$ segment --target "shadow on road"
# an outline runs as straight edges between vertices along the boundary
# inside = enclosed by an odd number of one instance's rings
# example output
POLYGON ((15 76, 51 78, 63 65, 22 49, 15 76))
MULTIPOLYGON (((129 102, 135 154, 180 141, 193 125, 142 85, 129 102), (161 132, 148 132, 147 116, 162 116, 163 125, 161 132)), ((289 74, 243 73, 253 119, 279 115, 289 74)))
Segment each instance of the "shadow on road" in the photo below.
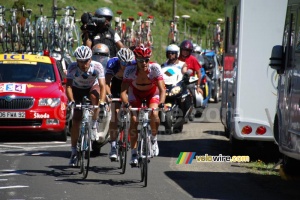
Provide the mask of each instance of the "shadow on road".
POLYGON ((212 172, 198 172, 176 171, 168 171, 164 173, 190 195, 194 198, 209 199, 300 199, 299 186, 300 188, 300 182, 294 181, 288 182, 284 181, 278 176, 250 174, 250 173, 212 172))

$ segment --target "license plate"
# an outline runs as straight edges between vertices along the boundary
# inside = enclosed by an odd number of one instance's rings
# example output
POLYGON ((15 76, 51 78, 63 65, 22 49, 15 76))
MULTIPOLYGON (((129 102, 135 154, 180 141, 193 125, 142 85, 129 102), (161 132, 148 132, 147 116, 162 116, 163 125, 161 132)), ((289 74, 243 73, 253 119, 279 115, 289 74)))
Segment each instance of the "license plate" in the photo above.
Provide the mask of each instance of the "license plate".
POLYGON ((0 118, 25 118, 25 112, 0 112, 0 118))

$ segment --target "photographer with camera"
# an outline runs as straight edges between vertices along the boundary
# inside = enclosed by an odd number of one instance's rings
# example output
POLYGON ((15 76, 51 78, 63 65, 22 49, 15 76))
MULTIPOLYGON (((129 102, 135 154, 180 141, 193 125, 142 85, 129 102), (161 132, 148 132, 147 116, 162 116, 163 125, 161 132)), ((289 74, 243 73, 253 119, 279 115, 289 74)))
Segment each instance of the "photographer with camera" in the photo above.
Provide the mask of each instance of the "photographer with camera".
POLYGON ((83 44, 91 48, 95 45, 99 43, 102 43, 108 46, 110 51, 110 57, 116 57, 117 52, 119 49, 124 47, 124 46, 119 35, 111 28, 111 21, 113 17, 113 13, 109 8, 105 7, 101 7, 96 10, 94 15, 93 17, 91 13, 84 13, 81 17, 81 21, 83 25, 81 26, 82 34, 83 44))

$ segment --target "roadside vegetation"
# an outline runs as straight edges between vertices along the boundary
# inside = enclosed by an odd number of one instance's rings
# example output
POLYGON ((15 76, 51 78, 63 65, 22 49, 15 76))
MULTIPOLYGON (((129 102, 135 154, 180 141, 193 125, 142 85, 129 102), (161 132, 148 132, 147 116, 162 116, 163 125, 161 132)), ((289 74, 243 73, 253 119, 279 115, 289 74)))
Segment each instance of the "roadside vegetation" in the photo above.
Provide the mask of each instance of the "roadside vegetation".
MULTIPOLYGON (((153 48, 153 61, 160 63, 164 62, 165 58, 165 48, 167 45, 167 35, 169 31, 169 22, 173 17, 173 0, 56 0, 58 7, 74 6, 77 10, 76 17, 78 20, 83 12, 93 12, 100 7, 109 7, 114 12, 115 16, 119 16, 115 13, 119 10, 123 11, 122 18, 127 18, 131 16, 136 19, 138 17, 137 12, 143 12, 145 17, 152 15, 155 21, 152 27, 152 32, 154 41, 153 48)), ((186 28, 187 36, 196 43, 201 44, 203 48, 207 48, 207 28, 209 24, 214 24, 218 18, 224 18, 224 0, 176 0, 176 15, 180 16, 189 14, 190 18, 186 20, 186 28)), ((27 9, 32 9, 32 21, 35 15, 39 17, 39 8, 37 4, 44 4, 44 15, 51 16, 52 10, 53 0, 19 0, 17 1, 2 1, 0 5, 4 5, 8 10, 14 6, 19 6, 24 4, 27 9)), ((182 17, 179 20, 178 28, 181 34, 180 40, 183 41, 184 23, 182 17)), ((6 19, 10 19, 10 12, 6 11, 6 19)), ((112 27, 115 27, 114 22, 112 22, 112 27)), ((130 26, 129 21, 127 26, 130 26)))

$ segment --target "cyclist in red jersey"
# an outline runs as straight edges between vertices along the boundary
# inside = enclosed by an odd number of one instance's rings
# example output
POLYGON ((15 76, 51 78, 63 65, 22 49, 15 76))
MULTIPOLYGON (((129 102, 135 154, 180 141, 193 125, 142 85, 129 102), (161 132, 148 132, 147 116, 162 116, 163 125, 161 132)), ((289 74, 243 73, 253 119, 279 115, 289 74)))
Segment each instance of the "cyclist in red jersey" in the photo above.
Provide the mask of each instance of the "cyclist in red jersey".
MULTIPOLYGON (((135 55, 136 65, 127 66, 124 72, 123 76, 123 80, 121 88, 121 98, 126 107, 132 106, 137 108, 140 107, 143 99, 146 99, 149 108, 156 108, 158 107, 163 108, 165 99, 165 87, 164 83, 163 76, 160 65, 149 61, 152 53, 151 49, 143 45, 136 47, 133 51, 135 55)), ((132 155, 130 163, 132 166, 136 166, 138 162, 137 157, 137 128, 138 124, 137 117, 137 113, 133 113, 131 119, 129 131, 131 142, 131 153, 132 155)), ((160 122, 158 114, 158 110, 151 113, 150 119, 150 123, 152 135, 151 136, 152 147, 153 153, 151 154, 158 157, 159 151, 157 140, 157 136, 158 129, 160 122)))
MULTIPOLYGON (((201 88, 200 89, 201 73, 200 71, 202 67, 198 61, 197 58, 192 55, 191 54, 193 50, 193 45, 191 41, 189 40, 184 40, 180 45, 180 51, 179 60, 180 60, 186 63, 187 67, 187 70, 191 70, 193 72, 189 75, 192 76, 193 76, 196 74, 198 78, 198 81, 196 85, 197 91, 196 89, 197 92, 202 94, 203 96, 203 92, 201 88)), ((194 98, 195 96, 195 85, 193 84, 191 84, 187 86, 190 90, 193 96, 194 98)), ((192 112, 191 110, 189 118, 191 122, 193 119, 192 114, 191 116, 192 112)), ((184 70, 183 73, 185 72, 184 70)))

